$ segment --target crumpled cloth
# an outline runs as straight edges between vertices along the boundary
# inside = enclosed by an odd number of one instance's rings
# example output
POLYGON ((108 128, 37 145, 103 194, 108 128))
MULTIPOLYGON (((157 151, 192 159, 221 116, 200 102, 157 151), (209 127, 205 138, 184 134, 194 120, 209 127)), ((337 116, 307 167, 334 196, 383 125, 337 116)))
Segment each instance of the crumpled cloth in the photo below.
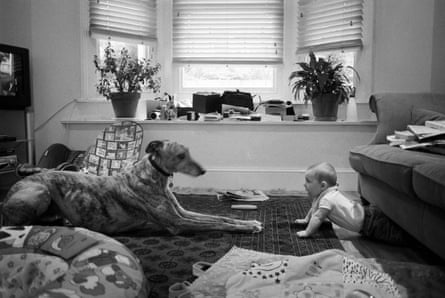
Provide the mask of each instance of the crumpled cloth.
POLYGON ((192 284, 191 290, 195 297, 230 297, 235 298, 248 297, 263 298, 298 297, 364 297, 371 295, 375 297, 402 297, 395 281, 388 274, 370 266, 364 262, 360 261, 340 250, 333 249, 310 255, 300 257, 269 254, 233 247, 228 253, 201 276, 192 284))

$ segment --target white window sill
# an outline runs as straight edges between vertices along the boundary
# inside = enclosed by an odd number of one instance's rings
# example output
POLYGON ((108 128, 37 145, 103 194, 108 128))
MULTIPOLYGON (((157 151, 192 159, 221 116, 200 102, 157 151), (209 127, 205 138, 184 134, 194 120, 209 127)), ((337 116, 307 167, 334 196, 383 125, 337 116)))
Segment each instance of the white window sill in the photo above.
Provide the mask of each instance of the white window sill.
MULTIPOLYGON (((111 102, 103 97, 96 97, 98 98, 76 99, 72 112, 69 119, 64 119, 67 121, 82 122, 91 123, 91 121, 109 121, 108 123, 115 121, 114 113, 112 107, 111 102)), ((338 118, 338 122, 323 122, 313 121, 312 125, 335 125, 341 125, 341 123, 359 123, 376 122, 376 117, 369 109, 368 103, 357 103, 353 102, 350 104, 341 104, 339 107, 338 118)), ((294 105, 296 114, 300 114, 305 113, 311 115, 312 113, 312 107, 310 103, 299 103, 294 105)), ((140 121, 144 121, 147 115, 145 102, 142 98, 139 103, 136 118, 140 121)), ((271 122, 281 123, 286 122, 290 122, 291 125, 298 124, 309 125, 303 123, 310 123, 312 122, 290 121, 279 121, 275 120, 271 122)), ((252 121, 247 121, 249 125, 261 123, 264 123, 265 121, 258 122, 252 121)), ((211 124, 210 122, 198 121, 198 124, 211 124)), ((264 110, 260 109, 257 111, 261 114, 264 110)), ((178 122, 184 124, 181 120, 178 122)), ((152 120, 148 120, 148 122, 152 122, 152 120)), ((234 123, 238 123, 243 121, 240 121, 234 123)))
POLYGON ((232 120, 210 121, 204 121, 200 120, 196 121, 189 121, 180 119, 172 120, 151 120, 129 119, 122 119, 117 118, 113 119, 99 119, 77 120, 62 120, 61 123, 66 126, 75 125, 101 125, 114 123, 118 121, 131 120, 144 125, 174 125, 189 126, 212 125, 232 125, 255 126, 377 126, 377 121, 343 121, 342 120, 336 121, 316 121, 312 120, 302 121, 242 121, 232 120))

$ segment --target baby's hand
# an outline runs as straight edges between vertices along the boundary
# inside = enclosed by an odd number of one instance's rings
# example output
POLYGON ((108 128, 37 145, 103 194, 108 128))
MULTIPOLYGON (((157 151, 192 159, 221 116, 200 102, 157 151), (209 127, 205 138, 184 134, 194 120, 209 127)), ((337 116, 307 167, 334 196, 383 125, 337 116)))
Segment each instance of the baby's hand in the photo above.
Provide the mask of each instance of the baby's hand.
POLYGON ((296 219, 295 222, 297 224, 307 224, 308 222, 307 223, 306 219, 296 219))
POLYGON ((300 231, 296 233, 297 237, 304 238, 309 237, 309 236, 306 231, 300 231))

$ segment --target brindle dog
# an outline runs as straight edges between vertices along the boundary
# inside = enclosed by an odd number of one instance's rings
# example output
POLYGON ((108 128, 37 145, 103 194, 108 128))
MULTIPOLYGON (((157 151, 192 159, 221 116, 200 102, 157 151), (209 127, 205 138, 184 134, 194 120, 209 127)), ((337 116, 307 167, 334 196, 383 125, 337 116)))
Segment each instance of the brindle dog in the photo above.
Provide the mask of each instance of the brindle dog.
POLYGON ((73 225, 108 234, 112 234, 147 228, 158 230, 166 229, 173 234, 189 231, 218 230, 245 232, 260 232, 263 224, 254 220, 240 220, 221 216, 202 214, 186 210, 180 205, 168 186, 168 179, 175 171, 197 177, 204 174, 205 170, 190 156, 189 151, 185 146, 174 142, 164 141, 153 141, 146 147, 146 155, 132 167, 114 176, 97 176, 76 172, 70 172, 50 170, 30 176, 16 183, 9 191, 4 202, 2 212, 8 225, 24 225, 33 224, 51 212, 58 212, 73 225))

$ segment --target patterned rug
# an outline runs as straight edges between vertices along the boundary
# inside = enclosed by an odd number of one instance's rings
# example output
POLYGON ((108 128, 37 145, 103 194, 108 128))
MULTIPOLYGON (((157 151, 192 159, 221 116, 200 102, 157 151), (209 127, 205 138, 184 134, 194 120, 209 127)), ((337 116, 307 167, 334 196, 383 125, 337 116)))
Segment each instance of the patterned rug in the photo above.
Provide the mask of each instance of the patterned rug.
POLYGON ((298 239, 295 234, 304 227, 293 223, 296 218, 304 218, 311 205, 310 200, 304 197, 290 196, 271 196, 270 200, 253 204, 258 205, 258 210, 232 210, 230 207, 233 202, 227 201, 218 201, 215 195, 191 195, 177 194, 178 200, 186 209, 203 213, 222 215, 242 219, 256 219, 263 223, 264 229, 262 233, 250 234, 233 233, 216 231, 175 236, 165 233, 156 233, 145 231, 113 237, 123 243, 139 257, 142 262, 144 271, 151 288, 149 297, 168 297, 168 289, 170 285, 187 280, 191 282, 195 279, 192 274, 192 265, 199 261, 214 263, 223 256, 234 246, 269 253, 299 256, 308 255, 328 249, 336 248, 343 250, 341 243, 336 237, 331 225, 327 223, 322 225, 318 233, 311 238, 305 239, 298 239))

